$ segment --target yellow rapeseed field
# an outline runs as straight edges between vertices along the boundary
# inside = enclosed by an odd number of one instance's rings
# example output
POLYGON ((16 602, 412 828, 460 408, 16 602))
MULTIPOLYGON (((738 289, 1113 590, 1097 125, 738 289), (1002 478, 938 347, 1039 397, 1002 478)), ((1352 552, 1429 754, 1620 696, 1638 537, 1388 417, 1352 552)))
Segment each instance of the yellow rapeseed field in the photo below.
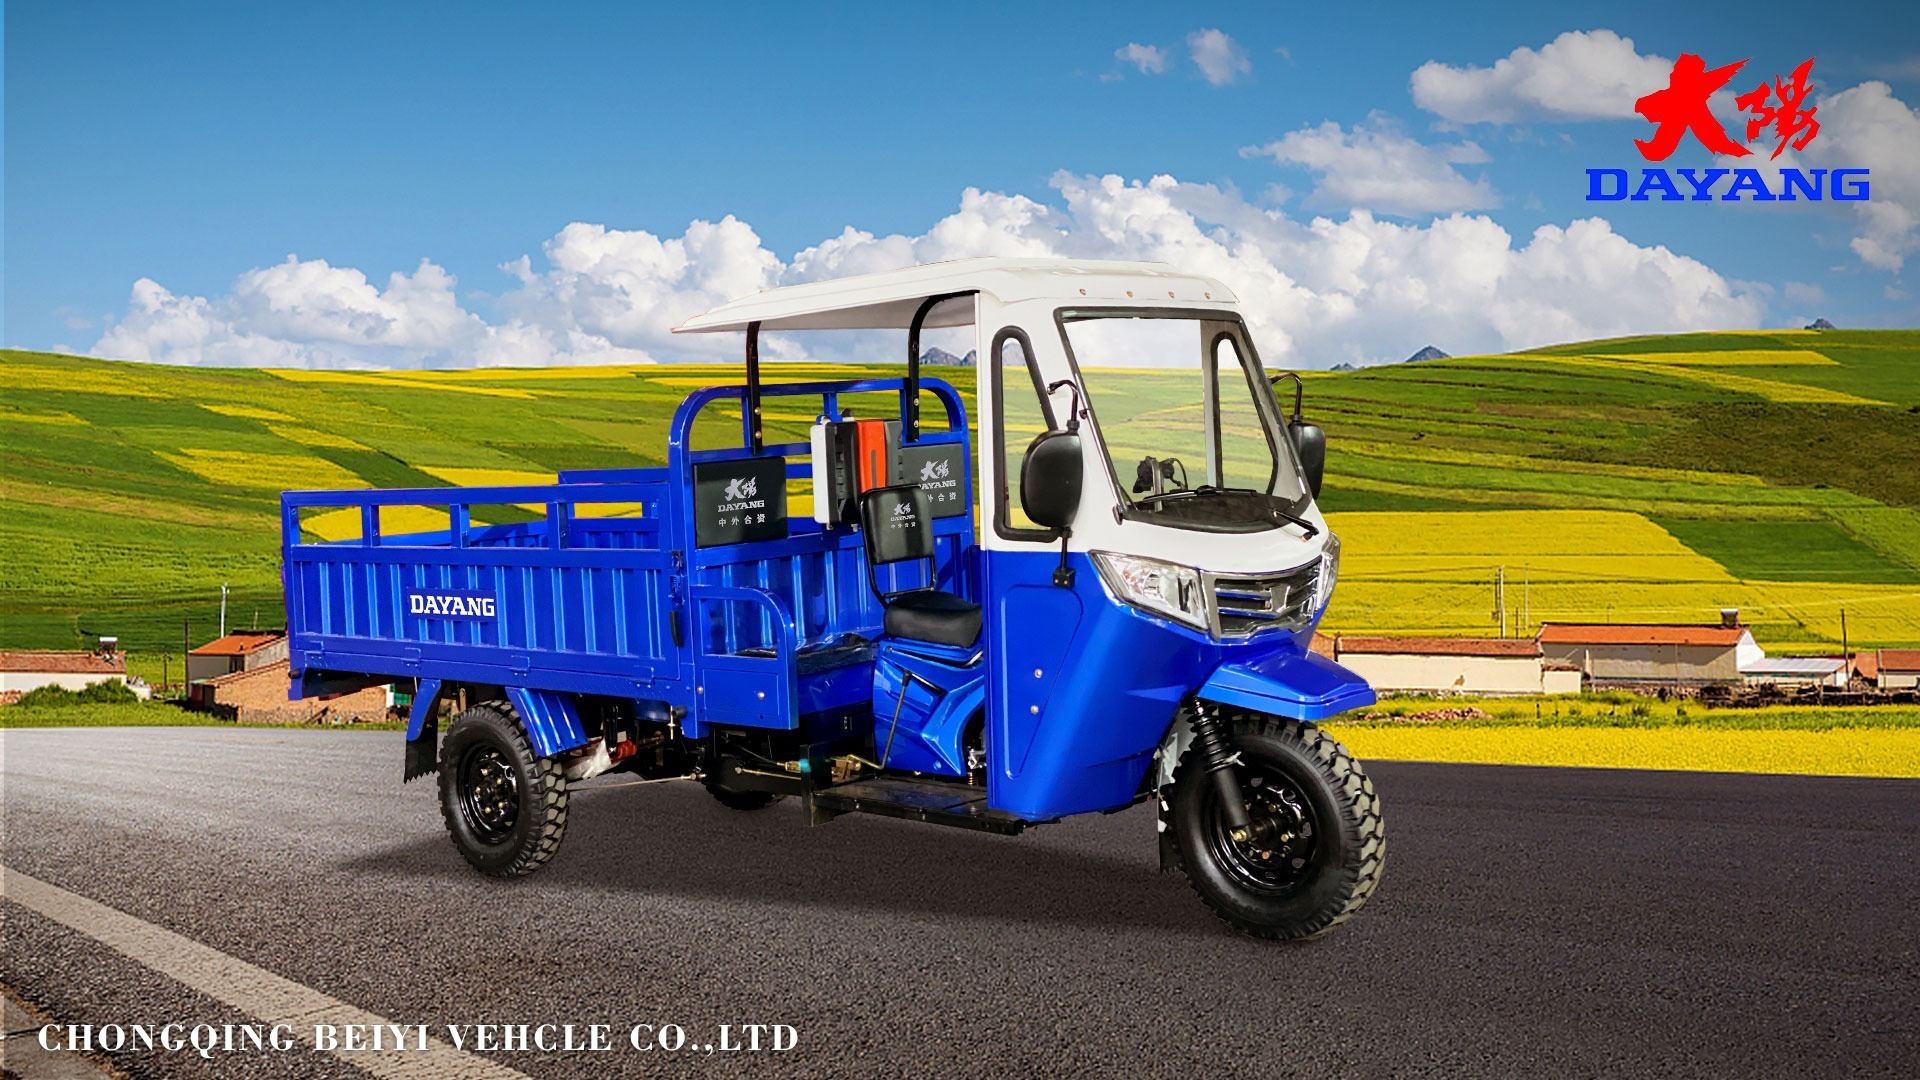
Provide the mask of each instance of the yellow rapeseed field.
POLYGON ((1582 581, 1733 581, 1723 566, 1696 553, 1640 514, 1612 511, 1572 510, 1502 510, 1437 514, 1393 511, 1329 514, 1329 523, 1343 540, 1342 587, 1355 583, 1416 579, 1485 581, 1495 566, 1506 565, 1515 577, 1528 565, 1545 581, 1558 578, 1582 581))
MULTIPOLYGON (((1694 381, 1719 389, 1751 394, 1776 402, 1883 405, 1887 403, 1843 392, 1805 384, 1766 379, 1674 363, 1660 368, 1665 374, 1694 381)), ((1579 366, 1645 371, 1649 365, 1640 357, 1627 359, 1599 356, 1582 356, 1573 358, 1559 358, 1554 361, 1579 366)))
POLYGON ((313 456, 216 449, 185 448, 177 453, 156 450, 158 456, 179 467, 220 485, 276 491, 367 487, 367 483, 357 475, 325 459, 313 456))
POLYGON ((1331 723, 1325 728, 1361 759, 1505 764, 1898 777, 1920 777, 1920 728, 1809 730, 1740 730, 1682 727, 1637 728, 1517 726, 1485 727, 1390 727, 1331 723))
POLYGON ((1323 626, 1327 632, 1494 635, 1494 575, 1504 565, 1509 633, 1530 635, 1540 622, 1702 622, 1714 618, 1721 607, 1738 607, 1747 623, 1796 629, 1793 636, 1840 641, 1842 611, 1853 641, 1906 641, 1920 639, 1920 588, 1913 585, 1739 580, 1638 513, 1594 510, 1507 510, 1448 512, 1360 512, 1328 515, 1344 544, 1340 583, 1323 626), (1523 609, 1530 623, 1519 624, 1523 609))
POLYGON ((498 397, 529 399, 536 397, 537 392, 501 387, 473 386, 451 381, 437 382, 415 377, 416 372, 403 376, 365 371, 345 371, 294 369, 267 369, 273 375, 284 380, 299 383, 352 384, 378 387, 423 389, 498 397))
POLYGON ((1838 362, 1820 353, 1808 350, 1786 350, 1753 349, 1739 350, 1640 353, 1623 355, 1597 354, 1605 359, 1657 365, 1682 365, 1720 367, 1733 366, 1841 366, 1838 362))
MULTIPOLYGON (((390 506, 381 508, 379 533, 386 536, 447 530, 449 521, 447 511, 426 507, 390 506)), ((303 519, 302 529, 324 541, 356 539, 361 536, 361 510, 352 507, 318 513, 303 519)))
POLYGON ((294 422, 297 418, 280 411, 246 405, 199 402, 199 407, 216 414, 239 418, 281 422, 294 422))
POLYGON ((306 446, 341 449, 364 450, 369 448, 344 435, 288 424, 269 424, 268 429, 274 434, 291 442, 306 446))

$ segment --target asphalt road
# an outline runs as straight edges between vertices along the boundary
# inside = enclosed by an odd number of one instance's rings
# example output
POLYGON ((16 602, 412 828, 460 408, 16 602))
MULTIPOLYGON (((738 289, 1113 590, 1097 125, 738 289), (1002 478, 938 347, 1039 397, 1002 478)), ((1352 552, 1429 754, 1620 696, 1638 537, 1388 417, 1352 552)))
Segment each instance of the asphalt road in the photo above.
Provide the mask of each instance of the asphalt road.
MULTIPOLYGON (((1150 810, 1072 821, 1009 839, 857 815, 809 830, 791 802, 756 815, 728 811, 686 783, 578 790, 562 855, 534 878, 502 884, 470 872, 445 839, 429 784, 401 785, 399 734, 227 729, 13 730, 1 733, 5 865, 400 1023, 678 1023, 696 1034, 722 1023, 792 1024, 799 1046, 782 1054, 489 1054, 532 1076, 608 1075, 1497 1076, 1913 1076, 1920 1053, 1920 782, 1374 763, 1390 835, 1387 877, 1368 908, 1326 940, 1300 947, 1262 944, 1226 933, 1178 877, 1157 875, 1150 810)), ((248 1018, 8 900, 0 977, 41 1010, 69 1022, 241 1022, 248 1018)), ((113 1059, 133 1076, 356 1075, 337 1059, 308 1052, 214 1057, 142 1052, 113 1059)))

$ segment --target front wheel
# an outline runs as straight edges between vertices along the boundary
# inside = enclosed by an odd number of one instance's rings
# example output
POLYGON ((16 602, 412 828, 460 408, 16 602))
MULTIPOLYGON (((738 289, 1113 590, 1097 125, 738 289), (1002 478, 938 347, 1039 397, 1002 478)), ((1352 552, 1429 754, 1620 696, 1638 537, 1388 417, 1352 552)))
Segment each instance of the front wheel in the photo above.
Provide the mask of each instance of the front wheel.
POLYGON ((448 831, 464 858, 478 871, 494 877, 524 876, 540 868, 558 851, 567 820, 568 790, 564 772, 556 760, 536 757, 520 725, 502 703, 482 703, 466 710, 452 723, 441 751, 439 780, 443 815, 448 831))
POLYGON ((1171 803, 1171 831, 1185 872, 1193 888, 1224 922, 1247 934, 1271 939, 1310 939, 1326 933, 1357 911, 1376 888, 1384 867, 1385 839, 1380 804, 1370 779, 1342 745, 1311 725, 1257 714, 1221 717, 1239 762, 1232 767, 1255 828, 1238 839, 1221 808, 1220 784, 1208 773, 1201 748, 1190 746, 1177 767, 1171 803))

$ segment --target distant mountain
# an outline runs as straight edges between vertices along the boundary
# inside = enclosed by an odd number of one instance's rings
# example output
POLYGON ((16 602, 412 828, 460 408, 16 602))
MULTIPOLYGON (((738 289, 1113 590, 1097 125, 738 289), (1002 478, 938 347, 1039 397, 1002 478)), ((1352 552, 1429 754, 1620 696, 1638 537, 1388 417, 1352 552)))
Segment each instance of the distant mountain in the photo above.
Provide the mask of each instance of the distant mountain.
POLYGON ((923 366, 974 366, 976 359, 975 351, 971 350, 961 357, 939 347, 930 347, 921 355, 920 362, 923 366))
POLYGON ((1360 370, 1357 366, 1351 363, 1343 362, 1333 366, 1330 370, 1337 372, 1350 372, 1360 370))
POLYGON ((1449 354, 1429 344, 1407 358, 1405 362, 1409 363, 1450 358, 1449 354))
POLYGON ((1813 322, 1804 328, 1808 330, 1823 331, 1835 330, 1837 328, 1827 319, 1823 317, 1817 319, 1813 322))

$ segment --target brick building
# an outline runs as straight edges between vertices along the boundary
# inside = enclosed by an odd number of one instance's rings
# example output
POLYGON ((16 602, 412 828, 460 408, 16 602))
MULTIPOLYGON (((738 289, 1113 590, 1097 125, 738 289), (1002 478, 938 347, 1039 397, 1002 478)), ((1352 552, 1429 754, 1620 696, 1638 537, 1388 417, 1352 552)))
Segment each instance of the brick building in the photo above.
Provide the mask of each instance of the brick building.
POLYGON ((139 697, 148 697, 148 689, 142 681, 129 679, 124 654, 108 643, 114 639, 103 639, 103 648, 94 652, 62 651, 0 651, 0 702, 12 701, 25 692, 44 686, 55 686, 76 692, 91 684, 118 680, 128 684, 139 697))
POLYGON ((1764 659, 1764 653, 1733 612, 1727 612, 1721 625, 1544 624, 1537 637, 1547 661, 1579 668, 1596 684, 1689 684, 1742 682, 1744 669, 1764 659))
POLYGON ((384 685, 330 698, 289 701, 290 677, 288 660, 283 660, 209 679, 196 702, 202 709, 232 718, 241 723, 372 723, 386 720, 393 701, 391 688, 384 685))
POLYGON ((1455 693, 1486 695, 1533 695, 1545 693, 1579 693, 1583 679, 1577 666, 1547 661, 1539 642, 1529 639, 1370 637, 1339 635, 1332 639, 1330 657, 1363 677, 1380 692, 1455 693))
POLYGON ((187 682, 197 683, 235 672, 248 670, 288 660, 288 642, 284 630, 243 630, 234 632, 191 650, 187 658, 187 682))
POLYGON ((1881 649, 1875 653, 1877 686, 1882 689, 1911 689, 1920 688, 1920 649, 1881 649))

